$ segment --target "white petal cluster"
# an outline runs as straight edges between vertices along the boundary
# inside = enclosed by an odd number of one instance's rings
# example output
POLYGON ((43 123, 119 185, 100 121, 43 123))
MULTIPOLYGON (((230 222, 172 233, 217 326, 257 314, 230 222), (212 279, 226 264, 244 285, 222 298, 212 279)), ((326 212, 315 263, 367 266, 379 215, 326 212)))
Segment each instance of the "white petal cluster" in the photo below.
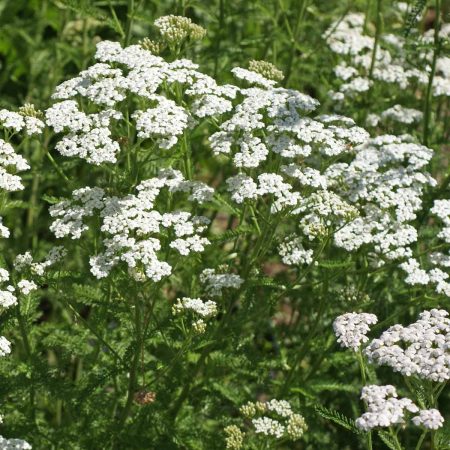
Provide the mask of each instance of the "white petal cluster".
POLYGON ((54 220, 50 227, 50 231, 54 233, 57 238, 61 238, 70 235, 72 239, 79 239, 82 233, 86 231, 88 228, 83 221, 86 217, 93 217, 95 210, 103 209, 104 205, 103 199, 105 194, 103 189, 95 187, 94 188, 86 187, 73 191, 72 195, 73 201, 63 201, 51 206, 49 210, 50 215, 54 220))
POLYGON ((430 276, 426 271, 422 269, 418 261, 414 258, 410 258, 403 263, 398 266, 407 273, 407 277, 405 279, 405 283, 413 285, 427 285, 430 281, 430 276))
POLYGON ((420 262, 416 259, 412 258, 402 264, 401 268, 406 272, 407 276, 405 281, 409 284, 414 285, 430 285, 434 286, 437 293, 450 297, 450 284, 449 280, 450 276, 449 272, 450 266, 450 253, 447 247, 450 242, 450 200, 444 199, 439 199, 434 201, 433 207, 431 208, 430 213, 439 219, 434 222, 439 227, 436 236, 441 245, 447 248, 443 251, 432 251, 428 252, 427 259, 423 258, 420 262))
MULTIPOLYGON (((422 258, 420 262, 414 258, 410 258, 399 266, 408 274, 405 279, 406 283, 412 285, 429 285, 434 286, 436 292, 450 298, 450 284, 449 280, 450 276, 448 272, 450 267, 450 254, 448 249, 444 251, 430 251, 426 259, 422 258)), ((444 199, 439 199, 434 201, 433 207, 431 208, 430 213, 439 219, 435 223, 441 227, 435 237, 441 241, 441 245, 447 246, 450 242, 450 200, 444 199)))
POLYGON ((256 85, 267 88, 269 88, 275 85, 276 81, 269 79, 265 78, 264 76, 257 72, 238 67, 232 69, 232 73, 237 79, 247 81, 249 84, 256 85))
POLYGON ((32 446, 27 442, 23 440, 19 439, 12 438, 8 439, 0 435, 0 448, 3 450, 31 450, 32 446))
POLYGON ((7 285, 0 288, 0 308, 4 308, 6 309, 16 305, 17 303, 17 298, 15 294, 15 289, 13 285, 7 284, 10 278, 9 272, 6 269, 0 268, 0 284, 2 285, 6 284, 7 285))
POLYGON ((17 285, 17 289, 18 288, 20 293, 24 295, 29 295, 30 293, 38 288, 36 284, 32 281, 27 280, 23 279, 25 280, 20 280, 17 285))
POLYGON ((221 296, 224 289, 239 289, 243 282, 244 281, 239 275, 227 273, 217 273, 215 269, 204 269, 200 275, 200 279, 201 283, 205 285, 205 289, 208 294, 212 296, 221 296))
MULTIPOLYGON (((375 81, 385 83, 386 87, 393 86, 403 90, 410 87, 416 89, 418 84, 424 89, 428 81, 431 69, 433 35, 434 31, 430 30, 420 36, 416 36, 417 44, 423 50, 412 57, 406 47, 407 43, 402 35, 381 34, 373 62, 375 39, 364 32, 365 24, 365 18, 363 13, 350 13, 332 23, 323 36, 332 52, 336 53, 341 60, 334 69, 338 82, 337 91, 331 91, 330 95, 334 101, 340 103, 348 97, 353 97, 368 90, 375 81), (368 75, 373 68, 372 78, 368 75)), ((438 57, 435 74, 432 87, 434 96, 448 96, 450 92, 450 82, 448 57, 438 57)), ((402 123, 411 124, 420 119, 420 112, 396 105, 389 109, 385 117, 402 123)), ((448 38, 447 27, 443 26, 440 32, 448 38)))
POLYGON ((375 325, 378 321, 376 315, 367 313, 347 313, 337 317, 333 323, 333 329, 338 341, 342 347, 349 348, 356 352, 362 344, 368 342, 367 334, 370 330, 370 325, 375 325))
MULTIPOLYGON (((253 87, 240 89, 240 101, 233 108, 231 117, 220 124, 219 130, 209 138, 213 153, 218 156, 228 155, 239 172, 225 180, 232 200, 237 203, 260 200, 270 204, 270 213, 283 213, 289 211, 300 216, 299 232, 312 240, 327 233, 332 226, 340 227, 358 214, 354 206, 329 189, 327 175, 323 171, 328 159, 351 154, 355 148, 368 140, 369 136, 365 130, 356 126, 354 120, 338 115, 322 115, 313 119, 306 116, 319 105, 317 101, 296 91, 275 87, 274 80, 267 80, 260 74, 253 74, 247 70, 237 68, 233 70, 234 75, 251 83, 253 87), (273 161, 286 162, 273 171, 273 161)), ((288 264, 309 263, 312 259, 312 251, 299 246, 301 242, 300 234, 292 237, 293 243, 283 243, 279 249, 284 262, 288 264)))
POLYGON ((9 192, 23 190, 24 188, 21 178, 17 175, 9 173, 9 171, 20 172, 30 169, 30 167, 26 160, 20 155, 16 153, 11 145, 0 138, 0 188, 9 192))
POLYGON ((381 118, 384 120, 388 120, 393 121, 404 124, 411 124, 422 121, 423 114, 421 111, 411 108, 407 108, 397 104, 390 108, 389 108, 381 113, 381 118))
POLYGON ((343 17, 342 19, 331 24, 325 35, 327 38, 327 42, 333 52, 343 55, 357 55, 372 49, 374 42, 373 38, 362 34, 362 31, 365 19, 363 14, 359 13, 350 13, 343 17))
POLYGON ((203 333, 206 329, 206 320, 216 316, 218 311, 217 308, 217 304, 212 300, 204 301, 199 298, 192 298, 184 297, 177 300, 172 309, 173 314, 180 315, 190 313, 195 317, 195 319, 192 324, 194 331, 199 334, 203 333))
MULTIPOLYGON (((93 164, 115 163, 120 149, 119 143, 112 134, 111 122, 125 120, 120 110, 121 104, 125 99, 138 96, 140 108, 130 112, 130 116, 134 121, 140 139, 154 138, 157 145, 163 149, 171 149, 177 142, 179 137, 187 127, 194 124, 194 117, 200 118, 217 115, 231 110, 232 106, 231 100, 236 96, 237 88, 229 85, 218 86, 214 79, 197 71, 198 66, 187 60, 177 60, 169 63, 138 45, 123 48, 117 43, 102 40, 97 46, 96 58, 99 62, 83 71, 76 77, 64 82, 56 88, 53 98, 60 101, 46 111, 46 123, 56 131, 65 133, 62 140, 57 143, 56 149, 65 156, 77 156, 93 164), (191 101, 191 112, 179 103, 156 93, 164 86, 169 87, 176 84, 191 101), (85 98, 98 106, 98 113, 86 114, 76 99, 85 98)), ((165 21, 160 18, 161 32, 165 29, 165 21)), ((194 23, 188 26, 191 34, 194 23)))
POLYGON ((301 265, 305 264, 308 265, 312 263, 313 259, 313 250, 309 249, 308 250, 303 247, 301 238, 295 235, 291 235, 286 238, 284 242, 279 245, 279 254, 281 258, 283 263, 289 265, 301 265))
POLYGON ((17 298, 14 293, 15 291, 14 287, 10 285, 8 285, 5 290, 0 290, 0 307, 5 308, 9 308, 17 304, 17 298))
POLYGON ((294 163, 289 164, 281 166, 280 170, 288 176, 296 179, 303 186, 308 186, 314 188, 325 190, 327 189, 327 180, 326 176, 322 175, 319 170, 309 167, 304 167, 304 168, 294 163))
POLYGON ((136 122, 137 135, 141 138, 156 138, 160 147, 164 149, 169 149, 177 143, 178 138, 188 126, 188 116, 183 107, 179 106, 173 101, 161 96, 156 97, 153 99, 157 101, 157 106, 143 111, 138 110, 133 113, 132 117, 136 122))
POLYGON ((354 160, 349 163, 337 163, 330 166, 325 173, 328 179, 329 186, 337 188, 341 196, 358 209, 360 216, 340 229, 335 236, 336 245, 352 252, 364 245, 370 244, 375 252, 387 259, 392 260, 411 257, 412 253, 410 246, 417 240, 417 231, 409 222, 416 218, 416 212, 421 209, 424 189, 428 186, 435 186, 436 182, 425 169, 433 154, 432 150, 411 141, 410 136, 382 135, 370 140, 367 144, 358 147, 354 160))
POLYGON ((293 413, 292 408, 289 402, 285 400, 281 400, 273 399, 265 403, 267 410, 270 411, 274 412, 280 416, 283 417, 290 417, 293 413))
POLYGON ((63 259, 67 254, 67 250, 62 246, 56 246, 51 248, 43 262, 33 262, 33 258, 30 252, 27 252, 23 254, 17 255, 14 261, 14 269, 20 273, 25 271, 29 269, 31 274, 41 276, 45 274, 46 270, 55 264, 63 259))
POLYGON ((155 206, 155 201, 163 188, 167 188, 172 192, 180 192, 192 191, 191 198, 199 201, 208 200, 212 194, 211 189, 199 182, 185 181, 179 171, 168 169, 161 171, 159 176, 141 182, 136 188, 137 195, 130 194, 122 198, 106 196, 104 190, 99 188, 84 188, 74 191, 71 200, 63 201, 50 207, 50 214, 54 219, 50 228, 58 238, 68 236, 78 240, 88 227, 84 220, 95 215, 101 220, 100 230, 103 234, 104 251, 90 258, 91 272, 98 278, 107 277, 114 266, 124 261, 129 269, 141 271, 150 279, 156 282, 171 274, 172 269, 169 263, 160 260, 158 255, 164 244, 185 256, 192 252, 202 252, 209 241, 200 235, 206 228, 210 220, 202 216, 192 216, 189 212, 179 211, 160 213, 155 206), (175 239, 169 241, 164 230, 171 229, 175 239))
POLYGON ((67 132, 63 138, 56 144, 56 148, 62 155, 70 157, 76 156, 84 159, 90 163, 97 165, 107 162, 113 163, 117 161, 117 155, 120 149, 119 144, 111 138, 111 132, 110 127, 112 120, 121 120, 122 114, 118 111, 107 109, 95 114, 86 114, 80 110, 77 103, 73 100, 65 100, 54 105, 45 111, 46 119, 48 125, 54 128, 55 132, 67 132))
POLYGON ((184 297, 177 300, 176 304, 173 307, 174 312, 178 314, 185 310, 189 310, 203 318, 207 318, 214 317, 217 313, 217 304, 213 301, 209 300, 205 302, 199 298, 192 298, 184 297))
POLYGON ((267 436, 272 436, 279 439, 284 435, 285 431, 285 427, 278 421, 265 416, 252 419, 252 423, 254 427, 257 434, 263 434, 267 436))
POLYGON ((412 418, 412 422, 417 426, 421 426, 427 429, 432 430, 436 430, 442 427, 444 423, 444 419, 438 409, 427 409, 425 410, 420 410, 418 415, 412 418))
POLYGON ((405 415, 407 412, 414 413, 420 410, 410 399, 404 398, 398 398, 397 392, 394 386, 390 385, 383 386, 369 385, 362 388, 361 399, 367 404, 367 412, 357 419, 355 423, 357 427, 365 431, 369 431, 378 427, 388 427, 392 425, 403 424, 405 421, 405 415))
POLYGON ((4 336, 0 336, 0 357, 3 357, 11 353, 11 344, 4 336))
POLYGON ((7 238, 10 236, 10 232, 8 228, 3 225, 3 219, 4 218, 0 217, 0 237, 7 238))
POLYGON ((371 341, 364 351, 370 361, 378 365, 385 365, 406 376, 413 376, 437 382, 443 382, 450 379, 450 320, 448 316, 448 312, 444 310, 433 309, 421 313, 417 321, 405 327, 399 324, 392 326, 382 333, 380 337, 371 341))
POLYGON ((293 158, 297 156, 309 156, 315 148, 321 154, 327 156, 334 156, 347 152, 354 146, 365 142, 368 138, 367 132, 356 126, 352 120, 339 116, 319 116, 314 120, 304 116, 318 106, 318 101, 296 91, 280 88, 268 87, 256 87, 239 90, 244 99, 234 107, 232 117, 220 125, 220 130, 210 137, 211 147, 215 155, 233 153, 234 166, 242 168, 252 168, 259 167, 269 156, 270 152, 276 153, 285 158, 293 158))
POLYGON ((326 190, 322 190, 314 192, 303 202, 301 206, 293 211, 293 214, 298 214, 303 216, 300 221, 300 226, 304 234, 311 240, 319 236, 324 236, 330 227, 341 228, 345 224, 351 221, 360 214, 357 209, 338 195, 332 191, 326 190))
POLYGON ((87 98, 94 103, 111 107, 117 103, 125 99, 125 93, 127 86, 127 80, 123 75, 121 70, 116 68, 111 68, 107 63, 97 63, 83 71, 76 77, 64 82, 57 87, 52 97, 55 99, 65 99, 79 95, 87 98))
POLYGON ((280 211, 284 208, 297 206, 301 198, 299 192, 292 192, 292 186, 284 181, 282 176, 272 173, 262 173, 257 178, 257 183, 249 176, 241 174, 231 177, 226 180, 227 185, 227 189, 231 194, 231 198, 237 203, 242 203, 246 200, 251 200, 268 195, 273 196, 274 200, 271 207, 272 212, 280 211))
POLYGON ((251 177, 243 174, 241 174, 228 178, 226 182, 227 184, 227 189, 231 194, 231 198, 237 203, 242 203, 248 199, 255 199, 259 196, 259 191, 258 186, 251 177))
POLYGON ((24 115, 22 114, 4 109, 0 109, 0 126, 6 128, 11 129, 15 132, 19 132, 23 130, 29 135, 41 134, 45 124, 43 121, 36 117, 24 115))
POLYGON ((300 438, 308 428, 302 415, 294 413, 289 401, 273 399, 266 402, 248 402, 239 409, 243 416, 251 420, 255 433, 273 437, 277 439, 286 439, 294 441, 300 438))
POLYGON ((0 268, 0 282, 4 282, 9 280, 10 277, 9 273, 6 269, 0 268))

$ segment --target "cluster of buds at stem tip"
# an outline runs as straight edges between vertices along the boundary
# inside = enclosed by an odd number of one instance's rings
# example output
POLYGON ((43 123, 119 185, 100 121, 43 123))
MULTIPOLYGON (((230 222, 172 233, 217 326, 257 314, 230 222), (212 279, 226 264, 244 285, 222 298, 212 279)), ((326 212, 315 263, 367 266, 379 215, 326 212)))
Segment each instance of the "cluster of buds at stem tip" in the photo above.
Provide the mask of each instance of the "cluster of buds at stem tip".
POLYGON ((200 40, 206 36, 206 29, 192 22, 190 18, 181 16, 169 15, 158 18, 155 22, 155 25, 158 29, 163 40, 171 47, 179 45, 187 39, 194 40, 200 40))
POLYGON ((276 66, 269 62, 262 60, 250 60, 249 63, 249 70, 257 73, 261 75, 267 79, 280 82, 284 79, 284 75, 282 71, 277 68, 276 66))
POLYGON ((25 103, 23 106, 18 109, 18 113, 23 116, 26 117, 33 117, 38 118, 40 119, 44 117, 44 115, 42 111, 36 109, 34 105, 29 103, 25 103))

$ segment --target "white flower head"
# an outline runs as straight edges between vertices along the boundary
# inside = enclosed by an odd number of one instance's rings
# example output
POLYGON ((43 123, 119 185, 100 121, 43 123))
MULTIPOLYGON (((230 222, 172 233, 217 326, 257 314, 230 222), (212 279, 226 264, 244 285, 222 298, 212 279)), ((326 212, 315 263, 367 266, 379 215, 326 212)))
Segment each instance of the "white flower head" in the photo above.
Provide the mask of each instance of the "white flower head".
POLYGON ((362 344, 368 341, 367 333, 370 331, 370 325, 376 324, 378 320, 374 314, 362 313, 346 313, 336 318, 333 324, 333 328, 338 340, 342 347, 349 348, 356 352, 362 344))

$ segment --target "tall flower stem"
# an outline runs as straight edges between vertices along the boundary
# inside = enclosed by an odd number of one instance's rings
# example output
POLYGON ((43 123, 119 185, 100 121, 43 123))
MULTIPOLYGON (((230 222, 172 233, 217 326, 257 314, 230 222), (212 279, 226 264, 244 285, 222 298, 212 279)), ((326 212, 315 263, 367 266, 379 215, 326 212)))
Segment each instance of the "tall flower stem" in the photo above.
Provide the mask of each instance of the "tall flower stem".
POLYGON ((136 392, 138 376, 138 369, 143 343, 141 312, 141 306, 137 297, 134 306, 135 339, 133 356, 129 373, 129 380, 125 405, 118 420, 112 448, 115 449, 119 448, 118 446, 118 437, 122 431, 132 406, 135 392, 136 392))
POLYGON ((135 1, 133 0, 128 0, 127 11, 127 18, 125 30, 124 45, 124 46, 128 46, 130 42, 131 37, 131 33, 132 23, 134 18, 135 8, 135 1))
POLYGON ((217 78, 218 71, 219 67, 220 45, 222 39, 222 35, 225 23, 225 9, 224 0, 219 0, 219 27, 217 35, 215 42, 214 61, 214 78, 217 78))
MULTIPOLYGON (((362 353, 361 348, 359 348, 357 353, 357 357, 360 369, 361 377, 364 387, 367 383, 366 367, 364 357, 362 353)), ((368 450, 372 450, 373 446, 372 445, 372 434, 370 430, 367 434, 367 448, 368 450)))
MULTIPOLYGON (((309 0, 302 0, 301 5, 297 6, 298 12, 293 30, 289 24, 288 20, 286 16, 285 17, 286 28, 290 38, 291 42, 291 50, 288 63, 286 70, 284 81, 284 85, 287 85, 289 81, 291 75, 295 57, 295 52, 298 51, 297 44, 298 36, 299 38, 300 25, 304 17, 305 13, 309 0)), ((283 7, 283 14, 286 14, 283 7)), ((281 7, 281 1, 280 4, 281 7)))
POLYGON ((441 0, 436 0, 435 6, 436 10, 435 26, 434 31, 434 48, 430 74, 428 80, 427 90, 425 98, 424 110, 423 119, 423 144, 428 145, 429 141, 430 119, 431 114, 432 96, 432 91, 434 76, 435 76, 437 59, 440 52, 441 43, 439 38, 440 22, 441 4, 441 0))
POLYGON ((420 450, 422 446, 424 440, 427 434, 427 430, 424 430, 421 435, 419 439, 415 448, 415 450, 420 450))
POLYGON ((369 71, 369 78, 372 79, 373 77, 373 73, 375 66, 376 59, 378 46, 381 33, 382 25, 382 0, 377 0, 376 24, 376 28, 373 48, 372 53, 371 63, 369 71))
MULTIPOLYGON (((25 319, 20 310, 20 304, 16 308, 18 323, 19 321, 19 328, 23 343, 25 351, 29 364, 32 364, 33 359, 31 346, 28 338, 25 319)), ((30 410, 30 419, 33 425, 33 426, 37 426, 36 419, 35 390, 33 379, 31 378, 29 388, 30 410)), ((33 373, 33 371, 30 372, 33 373)))

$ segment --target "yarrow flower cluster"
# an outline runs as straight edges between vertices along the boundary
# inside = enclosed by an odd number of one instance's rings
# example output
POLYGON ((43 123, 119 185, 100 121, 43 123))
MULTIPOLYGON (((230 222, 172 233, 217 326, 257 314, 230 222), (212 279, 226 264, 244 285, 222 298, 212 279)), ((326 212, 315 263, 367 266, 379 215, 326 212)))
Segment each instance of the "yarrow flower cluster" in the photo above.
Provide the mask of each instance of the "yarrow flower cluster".
POLYGON ((0 357, 3 357, 11 353, 11 342, 3 336, 0 336, 0 357))
POLYGON ((201 334, 206 330, 206 326, 205 319, 209 319, 217 315, 217 304, 212 300, 204 301, 199 298, 193 298, 183 297, 185 298, 178 299, 172 308, 173 314, 178 315, 183 315, 190 312, 195 317, 200 317, 193 320, 192 326, 195 332, 201 334))
POLYGON ((190 199, 203 203, 211 197, 212 190, 202 183, 186 181, 178 170, 161 170, 158 177, 142 181, 136 188, 137 195, 130 194, 121 198, 107 196, 102 188, 82 188, 73 192, 73 199, 58 203, 50 208, 50 215, 55 219, 50 228, 58 238, 69 236, 73 239, 79 239, 88 228, 84 220, 95 215, 101 219, 100 230, 103 234, 104 251, 90 258, 91 272, 97 278, 107 277, 114 266, 124 261, 130 269, 141 271, 148 278, 156 282, 171 274, 172 268, 168 262, 159 260, 158 254, 162 248, 172 248, 185 257, 192 252, 202 252, 210 240, 200 236, 210 222, 208 218, 201 216, 192 216, 189 212, 179 211, 160 213, 154 205, 162 189, 166 188, 170 193, 191 191, 190 199), (175 239, 168 240, 162 230, 172 230, 175 239))
MULTIPOLYGON (((430 251, 425 259, 420 262, 414 258, 410 258, 399 266, 407 273, 406 283, 413 285, 430 285, 434 286, 437 293, 450 297, 450 284, 449 280, 450 256, 449 249, 442 251, 430 251)), ((431 208, 430 213, 438 218, 436 223, 440 228, 436 235, 436 237, 441 244, 447 248, 450 243, 450 200, 444 199, 439 199, 434 201, 433 207, 431 208)))
POLYGON ((417 426, 421 426, 426 429, 432 430, 436 430, 442 427, 444 422, 444 419, 438 409, 428 409, 426 410, 420 410, 418 415, 412 419, 413 423, 417 426))
POLYGON ((24 131, 29 135, 41 134, 45 125, 41 118, 40 112, 35 110, 34 105, 27 104, 20 108, 19 113, 3 109, 0 110, 0 125, 4 128, 9 129, 16 133, 19 132, 24 131))
MULTIPOLYGON (((261 435, 269 438, 280 439, 286 439, 293 441, 300 439, 307 429, 306 423, 304 419, 300 414, 294 413, 289 402, 282 400, 273 399, 266 402, 249 402, 240 407, 240 411, 243 416, 251 421, 253 432, 257 435, 261 435)), ((226 447, 229 448, 242 448, 240 447, 226 447)), ((245 436, 241 434, 242 438, 245 436)))
POLYGON ((9 439, 4 437, 0 435, 0 448, 3 450, 31 450, 32 446, 27 442, 23 440, 19 439, 11 438, 9 439))
POLYGON ((407 417, 414 413, 419 413, 411 419, 414 425, 431 430, 436 430, 443 426, 444 420, 440 412, 436 409, 424 409, 420 410, 410 399, 404 398, 399 398, 395 387, 391 385, 380 386, 374 385, 369 385, 362 388, 361 398, 365 403, 368 411, 355 421, 357 427, 365 431, 369 431, 375 428, 382 427, 388 427, 392 425, 404 424, 407 417))
POLYGON ((41 262, 34 262, 33 257, 29 251, 23 254, 17 255, 14 261, 14 269, 19 273, 26 272, 28 269, 32 275, 43 276, 48 269, 56 264, 56 263, 61 261, 67 254, 67 250, 62 246, 54 246, 48 252, 45 259, 41 262))
POLYGON ((310 249, 306 250, 302 244, 302 238, 297 236, 294 234, 285 238, 285 239, 279 246, 279 254, 281 258, 283 263, 289 265, 302 265, 304 264, 308 265, 312 263, 313 259, 313 250, 310 249))
POLYGON ((367 412, 356 420, 356 426, 364 431, 368 431, 378 427, 388 427, 392 425, 403 424, 405 421, 405 416, 406 412, 415 413, 420 410, 410 399, 404 398, 398 398, 397 392, 395 387, 391 385, 382 386, 370 385, 362 388, 361 399, 367 404, 367 412))
POLYGON ((406 108, 398 104, 397 104, 392 107, 387 109, 381 113, 381 119, 386 121, 388 120, 393 121, 404 124, 412 124, 421 121, 423 116, 422 112, 412 108, 406 108))
POLYGON ((243 445, 245 434, 240 429, 240 428, 235 425, 231 425, 224 428, 226 447, 224 448, 231 450, 240 450, 243 445))
MULTIPOLYGON (((177 143, 180 135, 189 127, 194 126, 196 118, 202 118, 224 113, 232 108, 231 100, 236 96, 237 88, 229 85, 218 86, 214 79, 196 70, 198 66, 188 60, 179 60, 169 63, 139 45, 134 45, 122 49, 118 43, 103 41, 97 45, 96 58, 99 62, 83 71, 76 77, 62 83, 56 89, 53 98, 61 101, 45 111, 47 125, 59 133, 65 133, 55 148, 65 156, 77 156, 95 165, 117 162, 122 147, 118 136, 113 135, 112 124, 115 128, 123 126, 124 114, 120 111, 121 103, 125 98, 135 98, 140 105, 146 105, 143 109, 136 109, 129 114, 134 121, 140 140, 153 139, 156 145, 163 149, 170 149, 177 143), (189 109, 159 93, 165 87, 175 85, 183 86, 183 93, 191 100, 189 109), (85 113, 77 100, 84 97, 99 107, 95 113, 85 113)), ((164 30, 166 21, 161 18, 160 25, 164 30)))
MULTIPOLYGON (((342 61, 333 69, 338 81, 337 90, 328 92, 330 97, 334 102, 341 103, 347 98, 352 100, 356 96, 369 90, 375 81, 378 85, 382 83, 388 88, 392 86, 397 89, 392 91, 394 99, 403 90, 411 86, 420 85, 423 89, 428 82, 431 70, 432 50, 427 44, 432 43, 434 30, 429 30, 422 36, 414 36, 422 51, 416 53, 414 61, 411 61, 411 53, 406 50, 407 43, 404 36, 391 34, 382 34, 377 41, 364 32, 365 16, 361 13, 350 13, 331 24, 328 30, 324 33, 324 37, 332 52, 336 53, 342 61), (373 52, 376 44, 377 50, 373 52)), ((432 92, 434 96, 450 96, 450 78, 448 72, 448 62, 446 57, 439 57, 436 64, 437 70, 433 77, 432 92)), ((419 111, 405 109, 394 104, 382 118, 389 118, 405 124, 410 124, 421 118, 419 111)), ((440 35, 442 40, 447 40, 450 33, 446 24, 441 29, 440 35)), ((370 125, 377 126, 377 120, 370 125)))
POLYGON ((434 309, 420 313, 417 321, 405 327, 398 324, 391 327, 384 331, 378 339, 373 339, 364 351, 370 362, 380 365, 387 365, 395 371, 407 376, 415 376, 420 378, 437 382, 444 382, 450 379, 450 353, 448 344, 450 337, 450 320, 448 316, 448 312, 444 310, 434 309))
POLYGON ((204 269, 200 275, 200 280, 202 284, 204 284, 207 293, 212 296, 221 296, 224 289, 239 289, 244 281, 239 275, 227 273, 217 273, 215 269, 204 269))
POLYGON ((423 191, 428 186, 435 186, 436 182, 425 169, 433 154, 432 150, 413 142, 410 136, 383 135, 372 139, 368 143, 357 148, 355 159, 350 163, 337 163, 330 166, 326 172, 329 184, 340 190, 340 195, 357 208, 361 215, 337 231, 334 238, 336 245, 350 251, 354 251, 365 245, 370 244, 379 264, 383 264, 385 259, 392 260, 401 259, 412 255, 411 244, 417 241, 417 231, 409 222, 413 221, 421 207, 423 191))
POLYGON ((370 330, 370 325, 375 325, 378 321, 377 317, 373 314, 365 313, 346 313, 336 318, 333 324, 333 328, 338 340, 342 347, 349 348, 356 352, 361 346, 361 345, 369 341, 367 334, 370 330))
MULTIPOLYGON (((13 285, 7 283, 7 286, 1 288, 0 293, 0 307, 6 309, 16 305, 17 303, 17 298, 15 294, 15 289, 13 285)), ((9 273, 6 269, 0 268, 0 284, 3 284, 9 281, 10 277, 9 273)))
MULTIPOLYGON (((0 189, 9 192, 19 191, 24 189, 20 176, 19 176, 14 173, 27 171, 30 167, 25 158, 15 152, 12 146, 7 142, 0 138, 0 189)), ((2 219, 0 216, 0 237, 8 238, 10 235, 10 231, 2 223, 2 219)))
MULTIPOLYGON (((252 288, 253 274, 266 267, 264 259, 277 244, 279 258, 269 255, 284 273, 284 279, 302 288, 300 267, 287 268, 283 265, 318 267, 307 287, 314 286, 326 264, 318 264, 322 250, 326 258, 329 241, 339 248, 334 253, 358 252, 353 261, 359 273, 360 252, 378 268, 387 262, 406 271, 406 284, 434 285, 437 293, 450 296, 450 255, 447 251, 430 252, 425 266, 417 256, 418 227, 413 226, 423 208, 424 192, 438 184, 428 171, 434 152, 408 135, 382 134, 373 138, 351 118, 336 114, 315 115, 320 102, 307 95, 278 85, 284 74, 267 61, 251 61, 248 68, 232 68, 237 85, 218 85, 214 79, 200 72, 197 65, 185 58, 168 62, 158 56, 167 46, 177 54, 184 43, 204 37, 206 31, 185 17, 165 16, 154 22, 162 41, 143 40, 124 49, 117 42, 99 41, 94 64, 57 86, 53 96, 54 103, 42 114, 29 104, 15 112, 0 109, 0 126, 5 129, 5 139, 21 130, 29 135, 38 134, 48 125, 57 135, 55 148, 62 156, 79 158, 96 166, 98 186, 78 185, 69 198, 53 204, 48 211, 52 219, 50 230, 57 239, 66 239, 67 246, 53 247, 43 261, 37 263, 29 251, 14 259, 15 276, 0 267, 0 308, 15 307, 19 298, 49 284, 42 278, 76 246, 89 261, 91 275, 100 280, 109 277, 111 289, 116 289, 116 281, 132 293, 160 287, 155 300, 169 292, 187 292, 192 270, 186 274, 180 260, 199 268, 200 287, 192 283, 193 295, 203 298, 180 297, 172 303, 172 321, 186 334, 186 328, 199 335, 216 320, 220 307, 216 297, 228 298, 237 305, 242 297, 260 295, 252 288), (213 268, 201 268, 201 255, 209 245, 210 220, 220 211, 207 209, 213 204, 224 202, 230 211, 225 239, 235 232, 240 238, 206 255, 213 268), (215 164, 228 160, 229 167, 211 181, 218 191, 194 177, 198 163, 193 142, 209 145, 215 164), (243 247, 239 233, 248 231, 253 234, 243 247), (229 268, 219 263, 234 260, 237 267, 229 268), (165 281, 178 270, 173 284, 165 281), (240 259, 238 251, 250 252, 240 259)), ((433 96, 448 96, 449 58, 438 58, 432 70, 429 50, 416 57, 425 64, 422 70, 407 62, 404 39, 384 34, 376 50, 378 38, 366 35, 363 14, 350 14, 332 24, 325 37, 330 48, 342 59, 334 69, 338 86, 330 95, 337 103, 362 97, 377 83, 403 88, 423 86, 436 68, 436 80, 430 84, 433 96)), ((339 344, 356 352, 363 351, 370 363, 388 366, 403 375, 440 383, 450 380, 450 320, 445 310, 423 311, 416 322, 408 326, 394 325, 369 342, 368 334, 378 319, 374 314, 350 312, 337 317, 332 325, 339 344)), ((246 449, 247 439, 264 440, 271 447, 300 439, 308 429, 305 420, 286 399, 247 403, 240 408, 244 423, 225 427, 226 449, 246 449)), ((395 386, 364 386, 361 396, 368 410, 356 420, 356 426, 366 432, 379 427, 405 424, 410 415, 414 424, 430 431, 442 427, 444 419, 437 409, 420 409, 410 399, 398 397, 395 386)), ((362 118, 370 127, 389 128, 389 134, 424 120, 422 112, 387 99, 382 109, 362 118)), ((0 139, 0 188, 10 192, 25 189, 17 173, 29 169, 27 161, 16 153, 9 142, 0 139)), ((138 386, 136 372, 149 370, 144 331, 133 343, 138 347, 130 377, 130 390, 122 417, 126 420, 133 399, 139 405, 154 403, 156 394, 138 386)), ((445 249, 450 243, 450 200, 438 199, 431 210, 442 226, 437 236, 445 249)), ((345 298, 356 303, 362 296, 351 272, 343 276, 348 283, 345 298)), ((0 438, 0 448, 32 448, 24 441, 0 438)), ((11 354, 11 343, 0 335, 0 356, 11 354)), ((136 332, 140 334, 139 321, 153 318, 158 332, 158 317, 144 314, 136 319, 136 332)), ((174 403, 175 409, 183 406, 186 390, 174 403)), ((0 236, 10 235, 0 220, 0 236)), ((300 314, 292 305, 293 326, 300 314)), ((169 347, 172 337, 163 335, 169 347)), ((422 41, 426 43, 431 37, 427 32, 422 41)), ((315 329, 306 332, 314 337, 315 329)))

